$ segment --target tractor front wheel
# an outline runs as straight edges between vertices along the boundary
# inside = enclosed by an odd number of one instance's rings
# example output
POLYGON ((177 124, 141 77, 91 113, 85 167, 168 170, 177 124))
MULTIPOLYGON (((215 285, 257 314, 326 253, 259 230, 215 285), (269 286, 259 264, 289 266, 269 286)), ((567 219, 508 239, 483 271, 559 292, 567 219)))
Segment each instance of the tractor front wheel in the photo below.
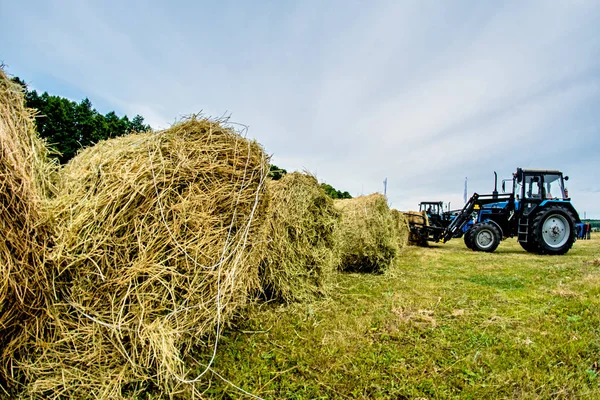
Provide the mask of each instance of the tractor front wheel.
POLYGON ((464 242, 467 248, 473 250, 473 238, 471 234, 473 229, 471 228, 469 228, 464 234, 464 242))
POLYGON ((575 218, 569 209, 558 206, 552 206, 540 211, 535 217, 532 226, 532 237, 538 249, 539 254, 561 255, 568 252, 572 246, 575 240, 576 234, 575 218))
POLYGON ((470 229, 471 233, 472 248, 474 251, 493 252, 498 246, 501 240, 501 234, 498 228, 494 224, 485 222, 483 223, 479 223, 475 225, 470 229))

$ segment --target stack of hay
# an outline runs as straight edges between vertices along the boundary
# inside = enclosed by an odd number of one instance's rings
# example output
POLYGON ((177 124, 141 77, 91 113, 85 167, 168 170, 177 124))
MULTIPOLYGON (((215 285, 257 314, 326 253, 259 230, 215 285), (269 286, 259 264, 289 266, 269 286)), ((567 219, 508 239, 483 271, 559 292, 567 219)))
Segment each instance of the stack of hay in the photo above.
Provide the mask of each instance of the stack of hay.
POLYGON ((428 242, 421 233, 419 233, 420 228, 425 226, 429 226, 429 220, 426 211, 407 211, 402 213, 405 217, 408 223, 411 228, 409 232, 408 245, 428 246, 428 242))
POLYGON ((340 257, 339 269, 351 272, 382 272, 389 267, 399 250, 399 241, 397 224, 389 208, 385 197, 378 193, 367 196, 363 196, 352 199, 336 200, 335 205, 342 213, 341 223, 336 235, 340 257))
POLYGON ((307 174, 295 172, 285 175, 279 180, 269 181, 267 187, 269 202, 266 221, 261 231, 261 246, 257 246, 256 254, 263 293, 270 299, 278 299, 286 302, 310 300, 316 296, 326 294, 330 286, 331 278, 336 268, 334 232, 340 215, 333 205, 333 201, 325 192, 314 177, 307 174))
POLYGON ((51 241, 51 233, 43 205, 52 188, 50 181, 55 165, 48 161, 48 152, 44 142, 40 139, 35 131, 35 124, 33 111, 24 107, 23 88, 10 80, 0 67, 0 237, 0 330, 0 387, 14 379, 15 357, 26 347, 25 342, 38 335, 47 304, 50 286, 46 271, 45 252, 51 241))
POLYGON ((180 390, 192 390, 186 383, 195 380, 186 367, 190 361, 197 371, 206 371, 202 365, 210 365, 221 329, 258 288, 258 268, 247 260, 252 250, 252 241, 264 220, 263 188, 269 162, 260 146, 216 122, 192 118, 165 131, 134 134, 102 142, 80 153, 61 172, 61 187, 51 206, 57 222, 56 245, 52 256, 56 263, 54 285, 58 301, 49 312, 53 317, 48 330, 52 333, 22 365, 29 382, 27 396, 54 397, 60 395, 77 398, 135 396, 150 389, 173 394, 180 390), (207 350, 204 358, 197 360, 198 346, 207 350))
POLYGON ((405 247, 408 243, 410 231, 410 227, 409 226, 408 221, 405 215, 399 211, 395 209, 391 209, 391 214, 393 219, 395 223, 396 234, 398 241, 399 248, 405 247))

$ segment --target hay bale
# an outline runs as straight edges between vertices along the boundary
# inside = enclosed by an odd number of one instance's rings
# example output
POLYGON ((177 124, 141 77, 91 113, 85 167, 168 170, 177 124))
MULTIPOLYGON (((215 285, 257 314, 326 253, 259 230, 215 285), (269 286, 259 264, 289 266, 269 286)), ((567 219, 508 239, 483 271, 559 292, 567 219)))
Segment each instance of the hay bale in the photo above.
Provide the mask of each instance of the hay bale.
POLYGON ((409 224, 419 224, 427 226, 429 226, 429 222, 428 217, 425 211, 406 211, 401 213, 406 217, 406 219, 409 224))
POLYGON ((423 240, 423 235, 419 231, 421 227, 425 226, 429 226, 429 220, 426 211, 406 211, 402 213, 405 217, 409 226, 410 232, 409 230, 408 244, 418 246, 428 246, 427 239, 423 240))
POLYGON ((382 272, 389 267, 399 250, 396 225, 384 196, 377 193, 367 196, 363 196, 351 199, 335 200, 335 206, 342 212, 342 219, 336 234, 340 258, 339 269, 346 271, 371 272, 382 272))
POLYGON ((0 233, 1 238, 0 243, 0 356, 2 360, 0 371, 0 383, 13 380, 14 357, 26 347, 25 342, 31 337, 37 335, 41 317, 43 318, 50 286, 46 271, 45 249, 50 246, 51 231, 49 227, 43 205, 46 197, 52 190, 50 178, 56 165, 49 161, 45 142, 40 138, 35 130, 34 112, 24 106, 23 88, 10 80, 0 66, 0 233))
POLYGON ((395 209, 390 209, 392 216, 395 223, 396 235, 398 239, 398 243, 400 250, 408 244, 410 230, 408 221, 405 215, 399 211, 395 209))
POLYGON ((57 301, 52 311, 51 336, 39 344, 38 351, 23 364, 29 380, 27 396, 51 397, 62 395, 75 398, 134 396, 151 388, 173 394, 190 379, 187 364, 191 359, 196 372, 204 368, 196 362, 199 345, 208 351, 199 361, 209 365, 220 331, 258 287, 257 267, 247 261, 256 232, 264 217, 263 188, 269 162, 260 146, 217 122, 193 117, 164 131, 134 134, 105 141, 83 151, 70 161, 61 172, 61 186, 52 207, 58 226, 53 257, 57 262, 55 282, 57 301))
POLYGON ((268 181, 267 189, 269 200, 266 221, 261 231, 261 246, 256 247, 256 255, 263 294, 270 299, 277 299, 288 302, 309 300, 317 296, 326 294, 330 288, 331 278, 336 268, 334 232, 339 219, 339 213, 335 208, 332 200, 325 192, 314 177, 305 173, 294 172, 284 176, 279 180, 268 181))

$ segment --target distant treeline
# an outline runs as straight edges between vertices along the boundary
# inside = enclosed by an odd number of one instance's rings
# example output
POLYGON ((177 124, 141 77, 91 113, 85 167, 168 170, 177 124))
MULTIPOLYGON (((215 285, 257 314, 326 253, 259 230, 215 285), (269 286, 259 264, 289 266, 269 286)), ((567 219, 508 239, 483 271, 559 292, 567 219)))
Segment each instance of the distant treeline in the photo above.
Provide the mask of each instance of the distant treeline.
POLYGON ((59 96, 51 95, 45 92, 40 95, 36 90, 30 91, 24 81, 16 77, 12 79, 23 86, 25 90, 26 107, 38 109, 39 113, 36 119, 37 129, 41 137, 45 138, 53 149, 58 153, 57 157, 61 163, 65 163, 69 160, 81 149, 92 145, 101 140, 121 136, 129 133, 150 130, 150 126, 144 123, 144 118, 138 114, 131 119, 127 116, 120 117, 113 111, 103 115, 93 108, 90 100, 86 98, 79 103, 59 96))
MULTIPOLYGON (((353 197, 346 191, 342 192, 336 189, 330 185, 325 183, 321 183, 321 186, 330 197, 334 199, 348 199, 353 197)), ((271 165, 269 175, 273 180, 278 180, 282 178, 287 172, 286 170, 279 167, 275 165, 271 165)))

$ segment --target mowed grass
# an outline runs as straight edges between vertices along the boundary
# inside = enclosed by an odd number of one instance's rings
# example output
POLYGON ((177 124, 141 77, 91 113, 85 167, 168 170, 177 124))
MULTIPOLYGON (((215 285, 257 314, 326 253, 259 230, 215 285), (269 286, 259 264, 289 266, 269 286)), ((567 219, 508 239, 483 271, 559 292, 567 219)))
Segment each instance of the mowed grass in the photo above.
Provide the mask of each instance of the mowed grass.
MULTIPOLYGON (((525 253, 514 239, 505 240, 494 254, 469 251, 460 239, 427 248, 412 247, 405 249, 391 270, 382 275, 340 273, 335 296, 309 304, 282 305, 264 304, 251 309, 250 317, 224 333, 213 369, 233 383, 261 398, 311 399, 316 398, 388 399, 503 398, 531 399, 546 398, 600 398, 600 239, 578 241, 566 256, 541 256, 525 253)), ((218 398, 244 398, 242 393, 213 375, 211 381, 203 387, 206 396, 218 398)))

